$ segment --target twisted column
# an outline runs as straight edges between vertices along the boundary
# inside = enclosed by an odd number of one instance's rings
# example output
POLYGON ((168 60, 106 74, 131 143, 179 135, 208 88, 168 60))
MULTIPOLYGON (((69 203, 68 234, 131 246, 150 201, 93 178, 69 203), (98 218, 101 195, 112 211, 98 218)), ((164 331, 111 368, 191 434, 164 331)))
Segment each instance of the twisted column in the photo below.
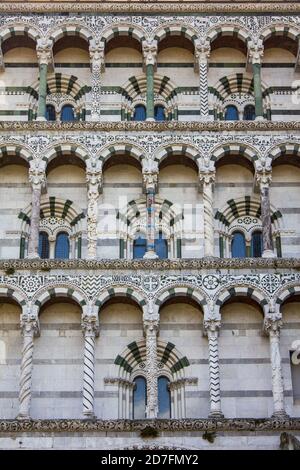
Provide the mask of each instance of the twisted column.
POLYGON ((89 49, 91 68, 91 94, 92 98, 91 105, 91 121, 99 121, 101 117, 101 97, 102 73, 104 70, 105 65, 104 58, 104 54, 105 46, 103 42, 94 40, 90 41, 89 49))
POLYGON ((205 121, 209 119, 208 89, 208 61, 210 54, 210 43, 205 38, 201 38, 195 41, 195 59, 199 69, 199 83, 200 105, 200 120, 205 121))
POLYGON ((33 359, 34 341, 34 336, 39 335, 39 324, 37 315, 28 313, 23 313, 21 316, 21 320, 20 324, 23 337, 23 343, 21 363, 19 398, 19 410, 18 419, 30 419, 31 388, 32 378, 33 359))
POLYGON ((39 65, 39 96, 38 105, 37 120, 42 121, 46 120, 46 107, 47 85, 47 75, 49 67, 53 68, 53 61, 52 40, 43 38, 37 40, 37 44, 36 48, 39 65))
POLYGON ((159 325, 157 320, 145 320, 144 323, 144 328, 146 339, 146 368, 147 390, 147 395, 146 418, 157 418, 158 412, 158 379, 157 356, 157 337, 159 325))
POLYGON ((143 41, 142 45, 144 62, 144 66, 146 70, 147 89, 147 93, 146 102, 147 102, 146 111, 147 120, 154 121, 154 73, 156 64, 157 52, 157 41, 149 39, 144 41, 143 41))
POLYGON ((88 191, 87 216, 87 236, 88 240, 87 252, 88 250, 87 257, 90 259, 95 259, 97 256, 97 234, 98 212, 98 202, 102 184, 102 170, 101 165, 99 161, 91 163, 86 169, 86 178, 88 191))
POLYGON ((261 62, 263 57, 264 49, 263 43, 261 39, 255 38, 253 40, 249 41, 248 46, 248 59, 252 65, 253 77, 254 94, 255 102, 255 108, 256 120, 263 120, 263 100, 262 95, 261 72, 261 62))
POLYGON ((42 189, 46 184, 45 166, 45 162, 41 160, 36 159, 30 161, 29 176, 29 181, 32 187, 31 212, 30 226, 30 230, 28 246, 28 258, 39 258, 39 253, 38 251, 39 247, 39 235, 40 213, 40 205, 42 189))
POLYGON ((256 173, 256 178, 260 189, 261 211, 262 230, 262 234, 263 248, 262 257, 268 258, 275 257, 273 241, 272 232, 271 214, 270 203, 270 185, 272 178, 271 173, 271 169, 264 169, 261 171, 256 173))
POLYGON ((216 320, 204 320, 204 330, 208 336, 209 348, 209 365, 210 387, 210 417, 223 417, 221 409, 220 386, 219 362, 218 341, 218 332, 221 325, 220 321, 216 320))
POLYGON ((147 250, 143 258, 148 258, 153 259, 157 258, 157 254, 155 252, 155 236, 156 232, 155 221, 155 193, 158 180, 158 166, 156 161, 148 159, 143 160, 143 180, 146 193, 147 219, 147 250))
POLYGON ((202 188, 203 197, 204 215, 204 256, 214 256, 214 223, 213 200, 213 186, 215 179, 215 171, 211 167, 199 172, 199 178, 200 184, 202 188))
POLYGON ((285 418, 287 415, 285 410, 284 397, 284 388, 283 381, 281 364, 280 343, 280 330, 283 323, 281 319, 281 315, 266 316, 264 320, 264 331, 268 334, 270 343, 270 354, 272 374, 272 382, 273 402, 274 410, 273 417, 285 418))
POLYGON ((90 418, 94 418, 94 382, 95 360, 95 337, 99 335, 99 331, 97 319, 97 315, 91 315, 85 314, 82 319, 82 327, 84 338, 84 357, 83 380, 83 413, 86 417, 90 418))

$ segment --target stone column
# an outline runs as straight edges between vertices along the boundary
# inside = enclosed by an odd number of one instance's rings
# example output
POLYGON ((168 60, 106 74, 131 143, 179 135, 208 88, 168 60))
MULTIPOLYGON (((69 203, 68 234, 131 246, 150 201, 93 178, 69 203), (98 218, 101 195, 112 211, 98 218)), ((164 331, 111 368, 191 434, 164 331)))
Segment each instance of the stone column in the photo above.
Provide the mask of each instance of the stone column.
POLYGON ((28 258, 35 258, 39 257, 38 249, 39 247, 39 234, 40 212, 40 204, 42 189, 46 186, 45 164, 46 163, 42 160, 35 159, 30 161, 29 176, 29 181, 32 187, 31 217, 30 224, 30 230, 28 246, 28 258))
POLYGON ((46 107, 47 85, 47 74, 49 69, 52 68, 53 70, 53 61, 52 40, 43 38, 37 40, 37 44, 36 48, 39 65, 39 97, 38 104, 37 121, 46 121, 46 107))
POLYGON ((210 43, 204 37, 199 39, 195 40, 195 68, 198 68, 199 72, 199 83, 200 105, 200 120, 205 121, 209 120, 209 115, 208 92, 208 61, 210 54, 210 43))
POLYGON ((30 419, 31 388, 32 378, 33 359, 34 341, 34 336, 39 335, 39 324, 38 315, 31 313, 22 313, 20 325, 21 327, 23 338, 23 345, 21 363, 20 385, 19 394, 19 410, 18 419, 30 419))
POLYGON ((83 380, 83 413, 86 417, 91 419, 95 417, 94 412, 94 384, 95 362, 95 337, 99 335, 98 316, 91 314, 85 314, 82 318, 82 329, 84 337, 84 357, 83 380))
POLYGON ((5 66, 3 54, 1 44, 0 46, 0 73, 5 71, 5 66))
POLYGON ((91 105, 91 121, 100 121, 101 113, 101 89, 102 73, 105 69, 105 65, 104 56, 105 46, 103 42, 92 39, 90 42, 89 48, 91 68, 91 84, 92 88, 91 93, 92 100, 91 105))
POLYGON ((261 72, 261 63, 263 56, 264 49, 262 40, 257 38, 248 42, 248 61, 252 64, 253 78, 254 89, 255 107, 256 120, 263 120, 263 100, 262 95, 261 72))
POLYGON ((260 190, 261 210, 262 231, 262 235, 263 247, 262 257, 269 258, 275 257, 273 242, 272 231, 271 217, 270 202, 270 185, 272 178, 271 169, 264 169, 261 171, 256 173, 256 179, 259 185, 260 190))
POLYGON ((213 200, 213 187, 215 179, 215 170, 212 162, 207 161, 200 165, 199 172, 199 176, 200 188, 202 188, 203 197, 204 215, 204 256, 214 256, 214 223, 213 200))
POLYGON ((155 251, 155 238, 156 234, 155 219, 155 195, 158 179, 158 165, 156 161, 148 159, 143 159, 143 181, 145 189, 146 195, 147 217, 147 250, 144 256, 144 258, 154 259, 158 257, 155 251))
POLYGON ((142 44, 143 51, 144 65, 146 73, 147 85, 147 101, 146 112, 147 120, 152 121, 154 120, 154 75, 156 63, 157 53, 157 40, 145 40, 142 44))
POLYGON ((158 320, 144 320, 144 328, 146 339, 146 366, 147 392, 147 396, 146 417, 151 419, 152 418, 157 418, 158 412, 158 379, 157 356, 157 337, 159 326, 158 320))
POLYGON ((218 340, 218 332, 222 323, 218 320, 210 319, 212 320, 204 320, 204 330, 208 337, 209 347, 209 365, 210 387, 210 412, 209 417, 223 417, 223 414, 221 410, 220 385, 219 363, 218 340))
POLYGON ((264 320, 264 331, 269 335, 270 347, 270 354, 272 374, 272 386, 273 398, 274 410, 273 417, 285 418, 287 415, 285 410, 284 399, 284 389, 283 382, 281 365, 280 342, 280 331, 282 324, 281 316, 282 315, 278 314, 273 316, 266 316, 264 320))
POLYGON ((95 259, 97 256, 97 233, 98 211, 98 202, 100 193, 102 186, 102 170, 101 163, 102 162, 98 161, 88 165, 86 171, 86 178, 88 190, 87 217, 87 223, 88 245, 87 250, 88 252, 87 257, 90 259, 95 259))

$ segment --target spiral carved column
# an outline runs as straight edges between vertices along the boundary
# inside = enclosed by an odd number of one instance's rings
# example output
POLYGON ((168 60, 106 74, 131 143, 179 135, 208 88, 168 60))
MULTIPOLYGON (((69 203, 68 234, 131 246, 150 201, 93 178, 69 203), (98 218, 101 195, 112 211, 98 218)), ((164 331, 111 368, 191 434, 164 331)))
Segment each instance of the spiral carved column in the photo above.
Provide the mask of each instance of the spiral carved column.
POLYGON ((22 356, 21 361, 20 386, 19 393, 19 410, 18 419, 30 419, 31 388, 32 378, 33 359, 34 341, 34 336, 38 335, 39 331, 39 326, 38 317, 34 314, 25 314, 27 313, 21 315, 21 322, 20 324, 22 332, 23 340, 22 356))
POLYGON ((208 337, 209 347, 209 365, 210 387, 210 417, 223 417, 221 409, 220 386, 219 362, 218 341, 218 332, 221 325, 219 321, 213 320, 204 321, 204 328, 208 337))
POLYGON ((214 223, 213 200, 213 186, 215 178, 215 171, 209 171, 207 172, 200 172, 199 177, 200 183, 202 187, 203 200, 204 214, 204 256, 214 256, 214 223))
POLYGON ((200 120, 205 121, 209 121, 209 114, 208 91, 208 61, 210 54, 210 42, 202 38, 195 41, 195 59, 199 66, 199 83, 200 105, 200 120))
POLYGON ((84 315, 82 321, 82 327, 84 338, 84 357, 83 380, 83 413, 86 417, 90 418, 94 418, 94 382, 95 360, 95 337, 99 335, 99 330, 96 315, 84 315))

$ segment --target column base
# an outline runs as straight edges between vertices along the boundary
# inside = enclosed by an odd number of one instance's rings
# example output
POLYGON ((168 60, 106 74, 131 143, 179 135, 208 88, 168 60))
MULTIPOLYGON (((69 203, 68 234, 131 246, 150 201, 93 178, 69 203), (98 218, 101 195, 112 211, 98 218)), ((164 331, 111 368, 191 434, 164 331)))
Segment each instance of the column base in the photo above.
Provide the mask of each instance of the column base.
POLYGON ((224 414, 220 411, 214 411, 210 413, 209 412, 208 418, 222 418, 220 419, 224 418, 224 414))
POLYGON ((29 421, 27 420, 32 420, 32 419, 29 415, 19 414, 18 414, 16 418, 18 420, 25 420, 29 421))
POLYGON ((276 256, 273 250, 264 250, 262 254, 262 258, 275 258, 276 256))
POLYGON ((41 116, 38 116, 36 119, 36 121, 47 121, 45 117, 41 116))
POLYGON ((156 120, 153 118, 146 118, 146 121, 149 122, 153 122, 156 120))
POLYGON ((83 413, 85 421, 86 420, 88 420, 93 421, 97 419, 96 415, 92 412, 85 412, 87 413, 83 413))
POLYGON ((28 253, 28 255, 24 258, 29 259, 40 259, 40 257, 38 253, 28 253))
POLYGON ((262 116, 257 116, 255 119, 255 121, 265 121, 266 119, 262 116))
POLYGON ((152 250, 151 251, 147 251, 143 257, 143 259, 158 259, 158 255, 152 250))
POLYGON ((284 420, 289 419, 289 415, 283 410, 282 411, 278 411, 273 413, 271 417, 273 419, 277 419, 284 420))
POLYGON ((90 122, 99 122, 100 120, 100 116, 96 115, 91 115, 90 120, 90 122))

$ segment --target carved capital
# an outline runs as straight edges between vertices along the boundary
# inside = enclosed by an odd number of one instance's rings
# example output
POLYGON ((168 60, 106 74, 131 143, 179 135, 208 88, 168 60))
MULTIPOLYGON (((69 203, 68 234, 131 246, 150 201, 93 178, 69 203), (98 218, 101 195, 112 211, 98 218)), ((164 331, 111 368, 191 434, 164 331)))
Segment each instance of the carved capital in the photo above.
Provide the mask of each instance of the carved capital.
POLYGON ((89 193, 88 197, 92 199, 95 197, 97 198, 102 189, 102 166, 101 162, 98 160, 93 162, 92 162, 87 166, 86 171, 86 179, 88 187, 88 193, 89 193))
POLYGON ((258 38, 254 38, 248 42, 248 59, 250 63, 255 64, 261 64, 262 58, 263 58, 264 48, 262 39, 258 38))
POLYGON ((204 63, 205 64, 207 63, 210 56, 211 46, 210 48, 210 43, 206 38, 202 37, 194 41, 195 49, 195 63, 199 65, 204 63))
POLYGON ((89 51, 91 64, 91 68, 92 72, 99 71, 99 72, 103 72, 105 68, 105 46, 104 42, 92 39, 90 42, 89 47, 89 51))
POLYGON ((146 337, 156 337, 158 333, 159 329, 159 320, 157 319, 154 320, 144 319, 143 324, 146 337))
POLYGON ((44 38, 41 38, 37 40, 37 44, 36 49, 39 65, 45 64, 51 66, 53 66, 53 48, 52 50, 53 45, 52 40, 44 38))
POLYGON ((155 191, 157 186, 158 180, 158 164, 156 161, 149 159, 144 159, 143 162, 143 181, 144 187, 146 191, 152 190, 155 191))
POLYGON ((22 335, 25 336, 38 336, 39 334, 39 321, 38 316, 34 313, 22 313, 21 315, 20 322, 20 326, 22 331, 22 335))
POLYGON ((272 170, 268 168, 263 168, 259 171, 256 171, 255 178, 256 176, 256 181, 260 188, 260 189, 269 188, 270 185, 272 181, 272 170))
POLYGON ((209 170, 209 169, 206 171, 199 171, 199 180, 200 186, 208 185, 210 184, 214 184, 215 180, 215 170, 209 170))
POLYGON ((282 329, 283 323, 280 313, 279 315, 267 316, 265 317, 263 326, 265 333, 271 336, 275 336, 279 337, 280 333, 280 331, 281 327, 282 329))
POLYGON ((82 317, 81 325, 84 336, 98 336, 99 334, 99 330, 98 319, 96 315, 88 314, 84 314, 82 317))
POLYGON ((158 48, 157 41, 152 39, 147 39, 142 42, 142 48, 143 52, 144 64, 145 66, 150 65, 156 66, 157 52, 158 48))
POLYGON ((44 186, 46 185, 46 175, 45 171, 46 165, 45 161, 37 159, 35 159, 30 161, 29 176, 29 181, 31 184, 33 189, 40 189, 44 186))
POLYGON ((217 336, 219 331, 221 327, 221 321, 219 320, 212 319, 210 320, 204 320, 204 324, 203 322, 204 327, 204 331, 208 336, 212 334, 216 336, 217 336))

